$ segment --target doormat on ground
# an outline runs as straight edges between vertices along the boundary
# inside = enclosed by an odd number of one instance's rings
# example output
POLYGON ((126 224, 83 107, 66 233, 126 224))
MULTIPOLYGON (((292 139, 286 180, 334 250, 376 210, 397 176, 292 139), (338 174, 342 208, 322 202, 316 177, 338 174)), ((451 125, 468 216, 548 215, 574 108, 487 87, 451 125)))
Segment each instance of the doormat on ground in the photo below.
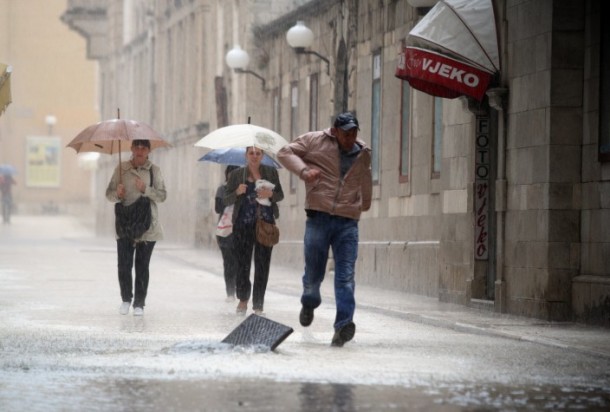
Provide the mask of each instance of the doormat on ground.
POLYGON ((264 317, 254 314, 252 314, 239 325, 226 337, 221 342, 231 344, 238 346, 250 346, 259 345, 269 347, 272 351, 293 332, 292 328, 264 317))

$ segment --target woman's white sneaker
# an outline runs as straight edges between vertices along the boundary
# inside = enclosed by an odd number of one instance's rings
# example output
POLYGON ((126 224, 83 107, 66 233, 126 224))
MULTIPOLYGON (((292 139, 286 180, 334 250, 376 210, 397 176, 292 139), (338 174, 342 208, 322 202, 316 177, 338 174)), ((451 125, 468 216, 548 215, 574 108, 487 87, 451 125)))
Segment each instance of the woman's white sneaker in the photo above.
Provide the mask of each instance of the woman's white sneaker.
POLYGON ((120 307, 119 309, 119 313, 122 315, 126 315, 130 312, 129 311, 131 305, 130 302, 123 302, 120 307))
POLYGON ((134 316, 143 316, 144 312, 143 313, 143 308, 139 307, 135 307, 133 313, 134 316))

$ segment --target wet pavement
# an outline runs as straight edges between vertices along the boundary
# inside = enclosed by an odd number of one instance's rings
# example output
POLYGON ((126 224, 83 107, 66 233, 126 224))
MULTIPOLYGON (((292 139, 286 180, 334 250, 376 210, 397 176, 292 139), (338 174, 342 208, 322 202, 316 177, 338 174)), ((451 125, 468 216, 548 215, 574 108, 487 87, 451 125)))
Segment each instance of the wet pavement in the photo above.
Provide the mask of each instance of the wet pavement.
POLYGON ((298 325, 300 268, 272 267, 264 315, 295 330, 274 352, 261 347, 234 347, 219 342, 245 319, 235 314, 235 302, 225 303, 220 252, 159 242, 152 256, 150 290, 144 317, 120 316, 114 240, 95 238, 85 226, 69 216, 15 216, 11 225, 0 226, 0 411, 44 410, 145 411, 197 410, 208 411, 353 411, 608 410, 610 406, 610 330, 571 323, 554 323, 493 313, 439 302, 435 299, 357 285, 356 337, 343 348, 330 348, 334 315, 331 278, 324 281, 323 304, 316 312, 314 323, 307 329, 298 325))

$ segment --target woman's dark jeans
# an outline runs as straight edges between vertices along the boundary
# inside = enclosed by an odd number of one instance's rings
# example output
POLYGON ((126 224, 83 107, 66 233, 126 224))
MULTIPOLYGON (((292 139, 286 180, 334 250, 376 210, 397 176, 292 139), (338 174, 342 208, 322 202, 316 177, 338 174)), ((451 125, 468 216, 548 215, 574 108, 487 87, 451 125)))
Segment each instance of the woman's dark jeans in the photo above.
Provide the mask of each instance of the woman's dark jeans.
POLYGON ((156 242, 139 242, 135 243, 131 240, 127 239, 117 239, 118 271, 118 277, 122 301, 130 303, 133 297, 133 307, 144 307, 146 298, 149 280, 149 265, 152 253, 156 242), (135 298, 132 290, 132 269, 134 265, 134 253, 135 255, 135 298))
POLYGON ((270 263, 273 248, 264 246, 257 242, 255 238, 255 226, 234 226, 233 229, 234 254, 237 260, 236 275, 236 296, 240 301, 249 300, 252 293, 254 310, 263 310, 265 293, 269 275, 270 263), (254 253, 254 279, 253 288, 250 279, 250 271, 253 251, 254 253))

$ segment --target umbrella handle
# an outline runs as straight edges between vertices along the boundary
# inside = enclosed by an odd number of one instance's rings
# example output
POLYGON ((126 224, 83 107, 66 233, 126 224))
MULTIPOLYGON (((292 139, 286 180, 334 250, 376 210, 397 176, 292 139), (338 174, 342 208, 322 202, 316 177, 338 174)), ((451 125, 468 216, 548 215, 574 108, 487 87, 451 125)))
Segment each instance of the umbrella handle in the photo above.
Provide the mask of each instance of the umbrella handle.
MULTIPOLYGON (((119 138, 118 142, 119 146, 119 184, 122 184, 122 180, 121 159, 121 142, 119 138)), ((120 119, 120 108, 117 108, 117 119, 120 119)))
POLYGON ((119 153, 118 151, 119 157, 119 168, 118 166, 119 172, 119 184, 122 184, 122 178, 121 161, 121 142, 119 138, 118 142, 119 148, 119 153))

